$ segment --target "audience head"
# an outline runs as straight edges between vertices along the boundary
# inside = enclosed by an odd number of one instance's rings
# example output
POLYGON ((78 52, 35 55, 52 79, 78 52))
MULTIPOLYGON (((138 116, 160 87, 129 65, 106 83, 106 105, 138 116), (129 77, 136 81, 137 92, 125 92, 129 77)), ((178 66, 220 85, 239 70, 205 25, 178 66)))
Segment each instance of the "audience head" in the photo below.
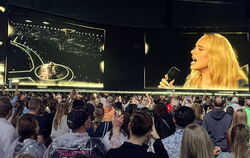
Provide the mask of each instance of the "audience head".
POLYGON ((83 107, 85 108, 91 119, 92 120, 94 119, 94 115, 93 117, 95 109, 94 105, 90 103, 86 103, 83 107))
POLYGON ((245 102, 245 106, 250 107, 250 99, 246 99, 245 102))
POLYGON ((154 111, 154 115, 158 116, 158 117, 162 118, 166 117, 170 115, 168 112, 168 108, 167 108, 166 104, 162 103, 164 102, 160 102, 156 104, 154 111))
POLYGON ((227 113, 232 116, 234 115, 234 108, 232 106, 228 106, 230 107, 227 107, 226 112, 227 113))
POLYGON ((231 101, 232 103, 237 104, 238 104, 238 100, 239 101, 237 97, 233 97, 231 101))
POLYGON ((74 99, 72 104, 72 108, 74 108, 78 106, 83 106, 84 104, 83 100, 79 99, 74 99))
POLYGON ((192 123, 193 123, 194 119, 195 119, 195 115, 193 111, 190 107, 183 106, 179 107, 179 108, 175 110, 174 115, 174 120, 176 125, 182 128, 184 128, 188 125, 192 123))
POLYGON ((114 102, 114 98, 112 96, 108 96, 106 99, 107 103, 109 104, 113 104, 114 102))
POLYGON ((31 116, 24 115, 22 116, 21 116, 18 122, 17 127, 18 134, 20 138, 19 139, 20 142, 24 142, 22 141, 28 138, 32 138, 34 139, 39 130, 39 126, 36 119, 35 118, 31 116))
POLYGON ((232 127, 236 126, 234 125, 242 124, 246 125, 247 123, 247 115, 245 111, 246 110, 240 109, 235 112, 234 113, 231 126, 232 127))
POLYGON ((57 108, 59 103, 57 99, 51 99, 49 102, 49 108, 51 112, 57 111, 56 110, 57 108))
POLYGON ((84 128, 84 130, 88 130, 86 129, 90 128, 91 124, 91 120, 89 115, 87 111, 82 107, 84 106, 79 106, 75 107, 68 115, 67 120, 68 127, 73 130, 74 133, 74 130, 77 130, 81 128, 84 128))
POLYGON ((98 127, 99 127, 100 123, 102 120, 104 116, 104 108, 101 106, 96 106, 94 113, 94 121, 92 125, 92 127, 94 130, 95 132, 98 127))
POLYGON ((5 97, 1 97, 0 100, 0 118, 4 118, 8 119, 11 115, 12 111, 12 106, 10 101, 9 98, 5 97))
POLYGON ((235 156, 235 158, 247 158, 249 156, 250 152, 249 139, 250 141, 250 134, 249 127, 246 125, 242 124, 238 124, 232 128, 231 135, 231 143, 230 141, 231 147, 231 151, 235 156))
POLYGON ((131 119, 129 124, 129 128, 130 134, 135 136, 138 137, 142 137, 146 135, 149 135, 152 129, 153 122, 152 119, 151 115, 147 112, 143 110, 139 111, 137 111, 132 114, 131 119))
POLYGON ((115 102, 114 107, 114 108, 118 110, 123 111, 122 103, 120 102, 115 102))
POLYGON ((13 126, 16 127, 17 122, 19 118, 23 113, 24 107, 24 102, 21 100, 17 100, 13 105, 14 111, 11 122, 12 122, 13 126))
POLYGON ((38 97, 34 97, 30 99, 28 106, 30 111, 35 111, 36 112, 40 109, 41 105, 41 99, 38 98, 38 97))
POLYGON ((190 124, 185 128, 182 140, 181 147, 181 158, 210 158, 214 157, 213 152, 213 148, 212 143, 209 136, 204 128, 199 125, 195 124, 190 124))
POLYGON ((216 97, 214 100, 214 106, 216 107, 223 108, 225 103, 224 99, 220 97, 216 97))
POLYGON ((200 119, 203 112, 203 107, 198 103, 194 103, 194 105, 193 103, 191 107, 195 114, 195 117, 200 119))
POLYGON ((125 110, 128 114, 132 115, 133 112, 137 109, 137 105, 135 104, 131 104, 127 105, 127 107, 125 109, 125 110))

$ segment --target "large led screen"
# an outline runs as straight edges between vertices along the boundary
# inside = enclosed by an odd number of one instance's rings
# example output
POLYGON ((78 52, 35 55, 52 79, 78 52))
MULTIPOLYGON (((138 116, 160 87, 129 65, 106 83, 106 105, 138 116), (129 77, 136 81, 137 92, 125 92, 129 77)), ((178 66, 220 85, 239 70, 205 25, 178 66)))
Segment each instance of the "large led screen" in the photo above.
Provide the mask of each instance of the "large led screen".
POLYGON ((46 86, 80 87, 103 88, 103 84, 104 62, 103 58, 105 34, 105 30, 94 27, 86 26, 73 21, 73 22, 66 19, 49 16, 43 14, 31 13, 32 12, 27 13, 14 11, 10 12, 9 25, 9 44, 7 48, 7 77, 9 81, 15 81, 21 85, 46 86))
POLYGON ((163 88, 170 89, 174 88, 179 89, 199 89, 222 90, 229 90, 233 89, 242 90, 249 90, 248 77, 248 71, 249 55, 250 51, 249 46, 249 34, 244 32, 232 32, 210 33, 197 33, 193 32, 179 33, 168 33, 150 32, 146 34, 146 50, 145 73, 145 88, 150 89, 163 88))

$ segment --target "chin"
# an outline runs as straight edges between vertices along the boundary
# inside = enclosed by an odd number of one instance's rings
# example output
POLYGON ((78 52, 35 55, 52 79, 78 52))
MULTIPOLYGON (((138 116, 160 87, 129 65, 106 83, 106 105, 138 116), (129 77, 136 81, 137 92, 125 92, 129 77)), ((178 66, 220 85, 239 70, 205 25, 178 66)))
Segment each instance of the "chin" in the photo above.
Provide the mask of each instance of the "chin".
POLYGON ((197 70, 197 68, 196 67, 191 65, 190 68, 192 70, 197 70))

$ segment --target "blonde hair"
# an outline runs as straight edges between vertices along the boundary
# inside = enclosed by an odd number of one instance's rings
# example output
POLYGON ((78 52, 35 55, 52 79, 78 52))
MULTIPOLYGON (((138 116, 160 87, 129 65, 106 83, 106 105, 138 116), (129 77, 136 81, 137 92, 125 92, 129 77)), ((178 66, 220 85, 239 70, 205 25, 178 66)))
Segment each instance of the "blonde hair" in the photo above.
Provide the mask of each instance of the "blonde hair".
MULTIPOLYGON (((208 53, 209 61, 208 66, 211 79, 211 83, 209 88, 221 88, 234 89, 239 88, 238 83, 239 80, 243 80, 248 82, 248 80, 247 76, 240 67, 237 57, 236 53, 233 48, 229 41, 223 36, 219 34, 215 33, 210 33, 208 34, 204 34, 203 37, 205 37, 209 45, 208 49, 208 53)), ((201 73, 201 72, 196 70, 192 70, 190 74, 187 76, 186 81, 184 87, 187 88, 200 88, 202 78, 201 73)))
POLYGON ((203 110, 202 104, 201 106, 199 103, 195 103, 191 105, 191 107, 195 114, 196 118, 202 119, 201 118, 203 110))
POLYGON ((230 144, 231 144, 230 150, 231 148, 231 153, 233 153, 234 157, 235 158, 248 158, 250 154, 250 148, 249 143, 250 137, 250 133, 249 129, 247 125, 239 124, 232 128, 231 140, 230 144))
POLYGON ((69 101, 61 101, 57 107, 56 113, 53 121, 53 127, 57 130, 58 127, 61 122, 61 120, 63 116, 68 114, 70 109, 70 106, 69 101))
POLYGON ((92 124, 92 127, 94 131, 95 133, 100 124, 103 119, 104 115, 104 108, 102 106, 98 106, 94 109, 96 110, 94 112, 95 118, 92 124))
POLYGON ((185 128, 184 133, 182 138, 181 149, 181 154, 180 158, 210 158, 214 157, 212 143, 205 129, 199 125, 195 124, 190 124, 185 128))
POLYGON ((247 125, 247 115, 245 111, 246 110, 241 109, 237 110, 235 113, 234 111, 232 122, 230 128, 228 130, 228 140, 230 143, 231 139, 231 132, 233 127, 239 124, 247 125))

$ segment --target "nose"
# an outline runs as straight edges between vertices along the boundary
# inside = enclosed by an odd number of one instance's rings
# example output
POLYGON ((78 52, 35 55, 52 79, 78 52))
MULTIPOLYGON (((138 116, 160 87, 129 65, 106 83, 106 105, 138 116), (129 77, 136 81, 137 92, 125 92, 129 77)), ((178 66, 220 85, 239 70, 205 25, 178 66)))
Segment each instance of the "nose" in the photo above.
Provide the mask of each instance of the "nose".
POLYGON ((196 48, 194 48, 191 50, 191 54, 195 54, 196 52, 196 48))
POLYGON ((191 54, 194 54, 194 50, 195 48, 191 50, 191 54))

